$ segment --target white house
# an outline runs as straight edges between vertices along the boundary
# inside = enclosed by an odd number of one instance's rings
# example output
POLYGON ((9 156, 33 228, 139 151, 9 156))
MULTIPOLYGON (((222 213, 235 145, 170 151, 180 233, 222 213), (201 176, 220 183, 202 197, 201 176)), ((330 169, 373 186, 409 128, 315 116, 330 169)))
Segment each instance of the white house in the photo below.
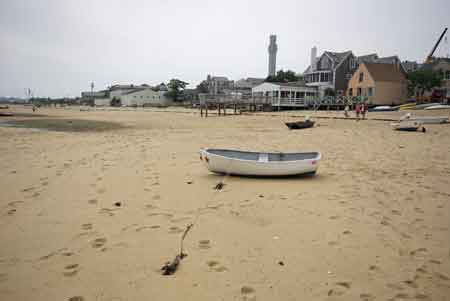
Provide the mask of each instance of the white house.
POLYGON ((111 100, 109 97, 94 97, 94 105, 97 106, 110 106, 111 100))
POLYGON ((165 91, 155 91, 150 88, 143 88, 139 89, 136 89, 132 91, 127 92, 121 95, 121 100, 122 106, 142 106, 146 105, 165 106, 170 104, 171 100, 163 95, 167 92, 165 91))
POLYGON ((278 106, 301 107, 306 106, 308 101, 313 99, 318 96, 318 91, 316 87, 310 87, 303 84, 293 83, 273 83, 265 82, 252 88, 252 97, 255 99, 264 99, 271 102, 272 106, 278 106))

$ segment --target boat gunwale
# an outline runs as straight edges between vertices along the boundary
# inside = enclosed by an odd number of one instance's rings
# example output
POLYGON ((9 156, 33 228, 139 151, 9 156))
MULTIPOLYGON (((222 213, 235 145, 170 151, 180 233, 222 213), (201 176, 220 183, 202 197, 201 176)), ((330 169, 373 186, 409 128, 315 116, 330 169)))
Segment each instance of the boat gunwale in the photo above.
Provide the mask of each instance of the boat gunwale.
MULTIPOLYGON (((265 152, 259 152, 243 151, 239 150, 223 149, 211 149, 207 148, 209 149, 201 149, 201 153, 202 153, 206 152, 209 156, 213 156, 220 157, 225 159, 246 162, 258 163, 266 165, 267 164, 279 164, 281 163, 286 164, 290 164, 294 162, 304 162, 319 161, 321 158, 321 153, 319 152, 305 152, 303 153, 308 153, 317 154, 315 158, 298 160, 280 161, 266 161, 262 162, 258 160, 251 160, 236 158, 229 157, 212 153, 208 152, 208 150, 228 151, 232 151, 246 153, 260 154, 265 152)), ((273 154, 277 155, 282 154, 301 154, 299 153, 281 153, 283 152, 276 153, 272 152, 264 153, 266 154, 273 154)))

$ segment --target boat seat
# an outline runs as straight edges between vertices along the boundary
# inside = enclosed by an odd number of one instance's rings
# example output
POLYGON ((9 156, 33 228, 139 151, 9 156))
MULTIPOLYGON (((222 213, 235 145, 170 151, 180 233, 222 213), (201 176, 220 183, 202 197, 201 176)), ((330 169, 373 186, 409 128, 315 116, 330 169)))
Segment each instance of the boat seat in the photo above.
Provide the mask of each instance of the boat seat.
POLYGON ((269 162, 269 154, 267 153, 260 153, 259 155, 258 162, 269 162))

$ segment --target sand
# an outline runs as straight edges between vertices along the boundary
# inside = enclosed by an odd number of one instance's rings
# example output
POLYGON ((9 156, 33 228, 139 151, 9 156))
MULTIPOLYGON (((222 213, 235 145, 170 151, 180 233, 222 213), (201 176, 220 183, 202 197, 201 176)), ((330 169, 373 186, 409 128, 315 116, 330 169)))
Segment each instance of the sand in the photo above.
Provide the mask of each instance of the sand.
MULTIPOLYGON (((66 132, 0 127, 0 300, 325 300, 449 300, 450 284, 450 125, 429 125, 425 134, 393 131, 388 122, 369 120, 358 122, 350 120, 317 119, 317 128, 290 132, 282 123, 306 112, 275 112, 252 115, 200 118, 197 112, 183 109, 163 110, 96 111, 82 112, 77 109, 50 108, 37 111, 48 118, 77 119, 119 122, 127 128, 98 132, 66 132), (273 151, 320 151, 323 156, 316 178, 263 179, 227 177, 223 189, 217 192, 212 188, 224 178, 208 172, 199 160, 198 151, 202 146, 273 151), (161 276, 159 268, 178 253, 181 233, 193 221, 200 207, 202 212, 184 242, 187 255, 174 276, 161 276)), ((399 112, 369 114, 369 118, 398 118, 399 112)), ((31 108, 13 107, 14 112, 30 112, 31 108)), ((334 112, 318 112, 322 116, 343 116, 334 112)), ((443 111, 423 113, 439 115, 449 114, 443 111)), ((15 119, 2 116, 0 121, 15 119)))

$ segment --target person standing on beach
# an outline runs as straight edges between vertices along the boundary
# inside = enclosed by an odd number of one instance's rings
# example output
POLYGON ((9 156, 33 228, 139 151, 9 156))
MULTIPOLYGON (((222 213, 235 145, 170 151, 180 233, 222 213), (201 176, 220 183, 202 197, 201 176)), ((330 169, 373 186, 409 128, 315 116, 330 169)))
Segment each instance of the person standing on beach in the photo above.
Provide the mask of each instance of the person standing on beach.
POLYGON ((364 121, 366 113, 365 108, 365 103, 362 103, 361 106, 361 112, 362 118, 364 121))
POLYGON ((364 114, 364 119, 367 115, 368 111, 368 102, 365 102, 364 105, 364 110, 363 108, 364 114))
POLYGON ((344 114, 347 119, 349 116, 349 112, 348 114, 349 110, 349 106, 347 105, 346 105, 344 110, 344 114))
POLYGON ((361 107, 359 101, 355 106, 356 119, 357 117, 358 121, 360 117, 360 113, 361 107))

